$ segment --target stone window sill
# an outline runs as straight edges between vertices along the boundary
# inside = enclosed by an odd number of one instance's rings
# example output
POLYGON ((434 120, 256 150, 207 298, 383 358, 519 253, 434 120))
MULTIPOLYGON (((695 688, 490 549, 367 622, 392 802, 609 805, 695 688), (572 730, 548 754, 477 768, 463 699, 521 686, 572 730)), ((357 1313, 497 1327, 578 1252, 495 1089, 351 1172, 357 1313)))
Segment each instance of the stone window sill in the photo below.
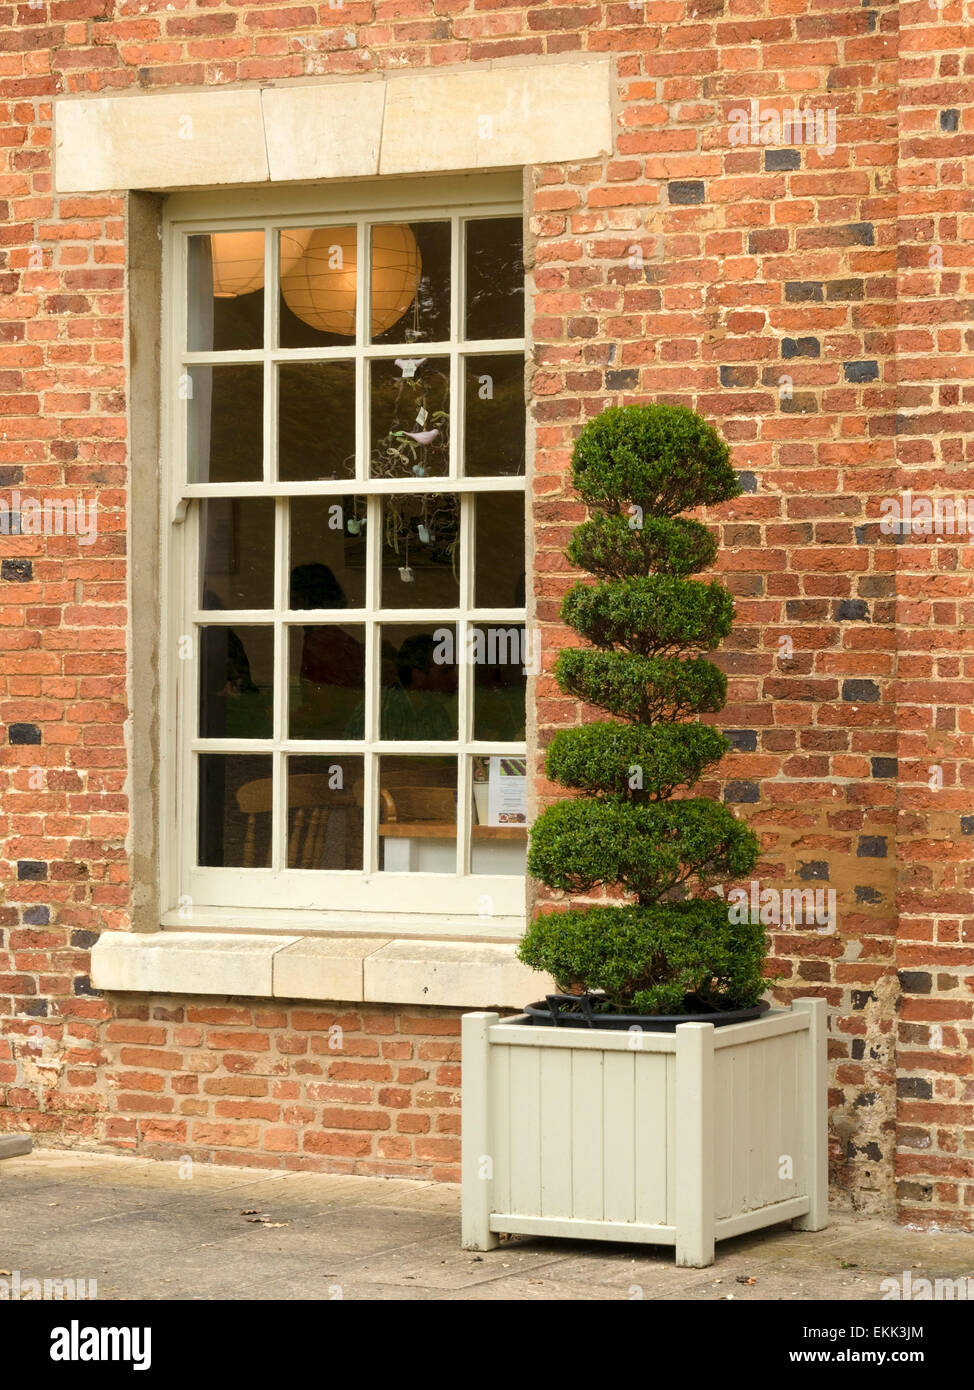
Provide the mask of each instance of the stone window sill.
POLYGON ((91 981, 101 991, 164 994, 211 995, 279 999, 410 1004, 481 1008, 519 1008, 554 988, 552 981, 517 961, 515 943, 349 936, 254 935, 224 932, 165 931, 145 933, 111 931, 103 933, 92 952, 91 981))

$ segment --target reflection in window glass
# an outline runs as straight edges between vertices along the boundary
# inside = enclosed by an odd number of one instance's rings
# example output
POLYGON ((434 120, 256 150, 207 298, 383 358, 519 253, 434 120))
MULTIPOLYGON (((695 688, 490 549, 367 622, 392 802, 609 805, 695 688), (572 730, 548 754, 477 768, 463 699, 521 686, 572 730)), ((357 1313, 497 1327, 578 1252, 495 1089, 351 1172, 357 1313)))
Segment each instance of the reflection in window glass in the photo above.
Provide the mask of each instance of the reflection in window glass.
POLYGON ((263 469, 263 368, 258 364, 229 364, 216 366, 196 365, 189 367, 186 377, 188 432, 188 479, 191 483, 261 481, 263 469))
POLYGON ((421 608, 446 609, 456 607, 459 599, 460 531, 460 499, 458 494, 413 494, 383 497, 382 608, 421 608))
POLYGON ((483 624, 473 627, 469 647, 474 676, 474 739, 480 742, 519 742, 525 739, 525 707, 526 667, 530 656, 526 647, 526 628, 522 625, 483 624))
POLYGON ((320 624, 289 628, 289 736, 296 739, 339 739, 362 738, 364 730, 365 629, 360 625, 320 624))
POLYGON ((355 474, 355 363, 350 361, 329 362, 281 364, 278 374, 278 419, 279 441, 278 476, 283 481, 352 478, 355 474))
POLYGON ((450 224, 445 221, 407 224, 374 224, 371 229, 372 291, 371 336, 376 343, 414 343, 447 341, 450 336, 450 224))
POLYGON ((524 360, 521 354, 473 355, 464 359, 465 387, 464 473, 468 476, 522 475, 525 467, 525 423, 524 360))
POLYGON ((370 472, 372 478, 403 478, 444 476, 449 470, 449 419, 450 397, 449 358, 430 358, 402 357, 391 360, 372 361, 370 377, 371 451, 370 472))
POLYGON ((387 625, 381 627, 380 739, 401 741, 455 741, 458 731, 458 670, 455 647, 455 628, 451 625, 387 625))
POLYGON ((290 522, 290 565, 289 602, 292 610, 357 608, 364 605, 366 592, 367 528, 366 498, 351 496, 321 496, 292 499, 289 504, 290 522))
POLYGON ((335 753, 321 756, 292 756, 287 759, 288 834, 287 865, 289 869, 318 870, 361 870, 363 866, 363 758, 352 755, 335 753))
POLYGON ((200 688, 199 693, 199 737, 245 739, 270 738, 273 733, 273 629, 269 626, 213 626, 199 629, 200 688))
POLYGON ((211 498, 200 501, 200 564, 201 584, 200 607, 213 610, 269 608, 273 606, 274 576, 274 500, 269 498, 211 498))
POLYGON ((525 493, 520 491, 508 493, 501 492, 477 493, 474 500, 475 534, 474 583, 474 603, 477 608, 523 608, 525 604, 525 493))
POLYGON ((524 336, 524 281, 522 220, 518 218, 473 219, 465 224, 466 276, 465 336, 468 341, 524 336))
POLYGON ((453 757, 416 757, 382 756, 379 761, 380 775, 379 864, 385 872, 456 873, 457 758, 453 757))
POLYGON ((271 865, 273 791, 271 756, 261 754, 229 755, 206 753, 198 757, 198 863, 202 866, 242 868, 263 868, 271 865))
POLYGON ((188 350, 198 352, 259 349, 263 343, 264 282, 264 233, 258 230, 188 237, 188 350))

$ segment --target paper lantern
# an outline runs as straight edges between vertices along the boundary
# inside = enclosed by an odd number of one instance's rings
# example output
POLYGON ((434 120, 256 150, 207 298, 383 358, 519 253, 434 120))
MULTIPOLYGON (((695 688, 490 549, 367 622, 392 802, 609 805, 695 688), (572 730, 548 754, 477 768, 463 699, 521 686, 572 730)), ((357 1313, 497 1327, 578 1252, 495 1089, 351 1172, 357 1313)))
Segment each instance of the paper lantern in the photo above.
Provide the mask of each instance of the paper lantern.
POLYGON ((261 288, 264 282, 264 235, 261 230, 210 234, 212 260, 213 294, 215 298, 228 298, 250 293, 261 288))
MULTIPOLYGON (((264 234, 261 230, 210 234, 212 264, 213 294, 216 298, 238 297, 261 289, 264 283, 264 234)), ((287 274, 304 253, 311 233, 302 229, 287 234, 289 239, 286 244, 282 233, 281 254, 281 274, 287 274)))
MULTIPOLYGON (((314 229, 291 269, 284 270, 285 242, 293 255, 295 240, 308 232, 287 230, 281 232, 282 260, 281 290, 286 303, 295 315, 319 331, 351 337, 355 334, 357 251, 357 233, 354 227, 314 229)), ((408 224, 377 224, 372 228, 371 337, 380 336, 402 318, 414 300, 422 271, 421 254, 408 224)))

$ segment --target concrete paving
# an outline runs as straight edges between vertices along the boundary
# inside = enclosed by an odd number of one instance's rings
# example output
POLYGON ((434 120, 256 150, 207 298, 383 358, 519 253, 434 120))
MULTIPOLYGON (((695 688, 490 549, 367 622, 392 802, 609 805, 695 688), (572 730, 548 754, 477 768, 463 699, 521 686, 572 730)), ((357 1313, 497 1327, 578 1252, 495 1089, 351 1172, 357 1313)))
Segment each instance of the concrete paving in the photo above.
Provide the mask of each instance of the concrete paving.
POLYGON ((716 1264, 707 1270, 676 1269, 671 1249, 523 1237, 506 1238, 497 1250, 476 1255, 459 1247, 459 1189, 452 1185, 192 1164, 189 1169, 178 1164, 76 1151, 39 1150, 0 1162, 0 1277, 96 1279, 98 1300, 318 1299, 387 1300, 788 1300, 870 1301, 884 1298, 883 1278, 974 1278, 974 1236, 920 1231, 837 1213, 826 1231, 802 1234, 786 1225, 718 1244, 716 1264))

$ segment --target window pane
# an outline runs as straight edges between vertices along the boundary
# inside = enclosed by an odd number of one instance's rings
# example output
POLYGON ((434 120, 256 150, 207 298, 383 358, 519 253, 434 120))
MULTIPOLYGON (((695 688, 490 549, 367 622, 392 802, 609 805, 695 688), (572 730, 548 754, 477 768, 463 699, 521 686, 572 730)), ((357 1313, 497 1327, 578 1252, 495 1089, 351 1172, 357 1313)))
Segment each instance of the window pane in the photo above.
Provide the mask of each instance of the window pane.
POLYGON ((335 623, 289 628, 289 736, 296 739, 347 739, 364 737, 364 716, 365 631, 361 625, 342 627, 335 623))
POLYGON ((415 757, 381 756, 380 761, 379 868, 389 872, 456 872, 456 831, 457 759, 453 757, 415 757))
POLYGON ((526 866, 527 836, 526 793, 526 759, 522 757, 473 757, 473 799, 471 869, 475 874, 523 874, 526 866))
POLYGON ((454 608, 459 602, 460 527, 460 500, 457 494, 394 495, 383 499, 382 607, 387 608, 454 608))
POLYGON ((465 413, 464 468, 466 476, 522 475, 524 471, 525 443, 524 358, 519 354, 471 356, 464 359, 465 387, 465 413))
POLYGON ((212 498, 200 502, 200 534, 201 608, 214 610, 269 608, 273 606, 274 580, 274 500, 261 498, 212 498))
POLYGON ((270 738, 273 734, 273 628, 269 626, 207 626, 199 630, 200 664, 200 694, 199 731, 202 738, 270 738))
POLYGON ((357 232, 354 226, 283 229, 280 233, 280 346, 287 348, 342 346, 354 342, 356 328, 357 232))
POLYGON ((330 361, 317 363, 296 363, 281 365, 278 374, 278 395, 279 479, 286 481, 350 478, 355 477, 355 364, 351 361, 330 361))
POLYGON ((370 474, 374 478, 446 476, 449 468, 449 359, 445 357, 427 358, 403 357, 390 361, 374 361, 371 365, 370 388, 371 442, 370 474))
POLYGON ((525 644, 526 630, 523 625, 484 625, 471 628, 470 652, 474 676, 474 739, 483 742, 522 741, 525 737, 525 672, 528 656, 525 644))
POLYGON ((466 222, 466 294, 465 335, 468 340, 522 337, 524 332, 524 282, 522 222, 520 218, 494 218, 466 222))
POLYGON ((447 221, 408 224, 375 224, 371 229, 371 340, 380 343, 409 343, 447 341, 450 336, 450 225, 447 221))
POLYGON ((361 870, 363 866, 363 808, 362 797, 364 760, 357 756, 337 753, 332 755, 288 757, 287 762, 288 823, 287 867, 291 869, 322 870, 361 870))
POLYGON ((192 365, 188 370, 188 478, 191 483, 261 481, 263 468, 263 369, 258 363, 214 366, 192 365))
POLYGON ((259 349, 263 343, 264 280, 264 233, 258 230, 188 237, 188 349, 194 352, 259 349))
POLYGON ((365 497, 340 496, 295 498, 290 500, 290 609, 344 609, 364 606, 366 591, 367 526, 365 497))
POLYGON ((207 753, 199 755, 198 840, 198 861, 201 866, 226 867, 269 867, 271 862, 272 790, 272 759, 270 755, 228 755, 207 753))
POLYGON ((384 740, 455 740, 458 736, 457 713, 458 672, 455 649, 455 628, 451 625, 382 625, 381 632, 380 738, 384 740))
POLYGON ((481 608, 523 608, 525 604, 525 493, 480 493, 475 495, 474 604, 481 608))

